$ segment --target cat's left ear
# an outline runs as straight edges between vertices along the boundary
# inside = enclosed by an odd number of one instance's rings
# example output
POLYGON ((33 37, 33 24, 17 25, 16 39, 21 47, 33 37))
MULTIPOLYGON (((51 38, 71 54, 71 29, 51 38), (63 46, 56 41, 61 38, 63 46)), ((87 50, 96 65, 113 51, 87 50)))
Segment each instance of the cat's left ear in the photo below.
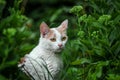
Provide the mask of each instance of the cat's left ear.
POLYGON ((43 21, 40 25, 40 31, 42 36, 44 37, 50 30, 50 29, 46 23, 44 22, 43 21))
POLYGON ((66 31, 66 30, 68 27, 68 19, 64 20, 58 28, 60 31, 66 31))

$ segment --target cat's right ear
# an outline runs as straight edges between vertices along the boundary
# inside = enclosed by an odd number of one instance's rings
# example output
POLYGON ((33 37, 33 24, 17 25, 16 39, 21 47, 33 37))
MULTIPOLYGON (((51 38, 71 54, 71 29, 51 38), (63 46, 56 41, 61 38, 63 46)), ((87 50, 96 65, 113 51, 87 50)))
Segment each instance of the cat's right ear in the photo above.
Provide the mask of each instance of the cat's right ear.
POLYGON ((44 38, 46 34, 50 31, 50 29, 46 23, 44 22, 43 21, 40 25, 40 32, 43 38, 44 38))

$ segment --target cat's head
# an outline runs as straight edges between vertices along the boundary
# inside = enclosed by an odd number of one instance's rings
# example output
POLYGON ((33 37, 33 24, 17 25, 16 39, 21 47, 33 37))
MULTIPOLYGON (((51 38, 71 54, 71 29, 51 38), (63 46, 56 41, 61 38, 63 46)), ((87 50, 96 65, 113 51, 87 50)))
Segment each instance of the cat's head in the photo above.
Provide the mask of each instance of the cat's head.
POLYGON ((64 48, 66 43, 68 39, 67 32, 68 24, 68 20, 65 20, 60 24, 61 25, 55 28, 49 28, 47 24, 44 22, 41 23, 40 28, 41 37, 40 38, 40 44, 42 48, 53 51, 54 52, 59 52, 64 48))

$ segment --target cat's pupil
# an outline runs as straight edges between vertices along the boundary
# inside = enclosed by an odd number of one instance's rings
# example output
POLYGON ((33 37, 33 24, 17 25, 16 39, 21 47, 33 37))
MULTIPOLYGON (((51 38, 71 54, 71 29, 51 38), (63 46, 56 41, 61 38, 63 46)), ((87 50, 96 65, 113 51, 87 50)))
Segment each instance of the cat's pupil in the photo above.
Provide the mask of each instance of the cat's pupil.
POLYGON ((56 40, 56 38, 51 38, 50 40, 53 42, 57 41, 56 40))
POLYGON ((64 37, 62 37, 61 41, 62 39, 62 41, 66 40, 66 39, 65 35, 64 37))

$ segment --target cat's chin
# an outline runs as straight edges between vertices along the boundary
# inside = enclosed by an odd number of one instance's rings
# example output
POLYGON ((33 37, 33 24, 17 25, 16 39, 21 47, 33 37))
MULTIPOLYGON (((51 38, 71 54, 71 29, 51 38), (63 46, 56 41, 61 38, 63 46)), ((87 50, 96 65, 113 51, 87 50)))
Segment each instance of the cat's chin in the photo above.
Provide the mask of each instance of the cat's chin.
POLYGON ((60 48, 55 51, 56 53, 60 53, 63 49, 64 48, 60 48))

